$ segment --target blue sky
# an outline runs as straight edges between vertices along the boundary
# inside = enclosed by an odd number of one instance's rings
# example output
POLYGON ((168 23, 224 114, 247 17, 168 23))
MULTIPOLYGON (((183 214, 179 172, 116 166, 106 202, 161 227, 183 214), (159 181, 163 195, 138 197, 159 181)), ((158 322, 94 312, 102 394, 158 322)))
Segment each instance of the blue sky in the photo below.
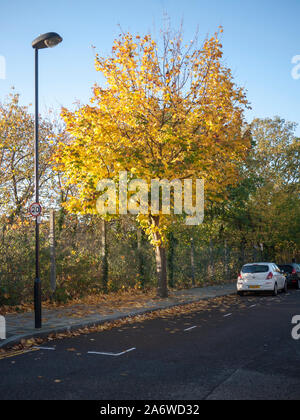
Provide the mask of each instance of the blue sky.
MULTIPOLYGON (((146 32, 157 33, 162 26, 164 11, 169 15, 173 27, 177 27, 183 18, 186 39, 191 40, 198 26, 200 38, 215 31, 221 24, 224 28, 223 40, 225 62, 233 71, 236 82, 248 89, 248 97, 254 109, 246 114, 249 121, 254 117, 270 117, 277 115, 300 124, 299 102, 300 96, 300 80, 294 80, 291 75, 292 67, 291 58, 300 54, 299 20, 300 12, 300 0, 207 0, 109 0, 51 0, 50 2, 37 0, 0 0, 0 55, 6 58, 6 80, 0 79, 0 102, 8 94, 12 85, 21 94, 22 102, 27 104, 33 101, 34 87, 33 81, 34 59, 31 40, 43 32, 54 31, 60 33, 65 41, 56 49, 40 51, 40 92, 41 112, 50 107, 58 110, 62 105, 69 107, 77 100, 86 103, 91 95, 91 85, 100 79, 93 66, 94 53, 91 47, 93 44, 101 55, 109 54, 113 40, 119 33, 118 24, 124 30, 142 34, 146 32)), ((296 132, 300 136, 300 127, 296 132)))

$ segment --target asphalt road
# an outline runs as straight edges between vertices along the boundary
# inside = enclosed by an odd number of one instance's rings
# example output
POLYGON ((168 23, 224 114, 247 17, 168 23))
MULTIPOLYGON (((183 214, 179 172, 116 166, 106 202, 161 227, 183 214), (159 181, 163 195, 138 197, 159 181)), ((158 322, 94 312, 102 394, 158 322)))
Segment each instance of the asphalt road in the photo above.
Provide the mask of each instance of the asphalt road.
POLYGON ((275 400, 300 399, 300 341, 291 339, 292 316, 300 314, 300 292, 291 290, 288 294, 274 298, 270 296, 247 296, 243 298, 232 296, 219 300, 211 300, 195 312, 187 313, 168 318, 149 320, 142 323, 132 324, 99 333, 50 342, 44 345, 56 350, 40 350, 1 360, 0 399, 77 399, 110 400, 167 400, 268 399, 275 400), (87 352, 110 353, 106 354, 91 354, 87 352))

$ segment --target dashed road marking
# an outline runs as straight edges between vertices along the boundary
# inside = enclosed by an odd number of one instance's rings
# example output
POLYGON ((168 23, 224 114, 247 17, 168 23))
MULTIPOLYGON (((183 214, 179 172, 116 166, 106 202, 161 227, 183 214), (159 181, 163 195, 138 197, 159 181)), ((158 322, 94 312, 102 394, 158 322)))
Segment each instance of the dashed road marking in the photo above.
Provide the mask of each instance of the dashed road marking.
POLYGON ((230 314, 224 315, 224 317, 228 317, 232 316, 232 313, 228 313, 230 314))
POLYGON ((252 305, 251 304, 250 308, 253 308, 257 306, 256 304, 252 305))
POLYGON ((125 354, 133 351, 137 349, 136 348, 132 348, 130 349, 129 349, 125 351, 118 353, 101 352, 99 352, 89 351, 88 354, 100 355, 109 356, 118 357, 125 354))
POLYGON ((183 330, 186 332, 192 330, 196 328, 197 328, 197 326, 193 326, 191 327, 190 327, 186 329, 183 330))
POLYGON ((57 350, 53 347, 34 347, 34 349, 41 350, 45 350, 53 351, 57 350))

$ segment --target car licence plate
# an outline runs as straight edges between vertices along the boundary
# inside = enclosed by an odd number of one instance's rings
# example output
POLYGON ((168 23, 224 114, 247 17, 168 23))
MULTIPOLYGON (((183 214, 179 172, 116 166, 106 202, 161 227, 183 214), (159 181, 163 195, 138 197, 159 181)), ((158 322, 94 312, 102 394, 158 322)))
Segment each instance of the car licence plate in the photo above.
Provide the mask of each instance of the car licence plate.
POLYGON ((249 289, 260 289, 260 286, 256 285, 252 286, 249 286, 249 289))

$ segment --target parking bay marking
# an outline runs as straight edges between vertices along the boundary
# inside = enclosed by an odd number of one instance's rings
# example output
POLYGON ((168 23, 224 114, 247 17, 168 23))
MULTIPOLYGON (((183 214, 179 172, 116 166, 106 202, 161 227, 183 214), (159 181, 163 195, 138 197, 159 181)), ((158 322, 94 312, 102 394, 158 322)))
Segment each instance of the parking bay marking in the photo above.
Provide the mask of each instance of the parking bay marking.
POLYGON ((53 347, 34 347, 34 349, 39 350, 45 350, 53 351, 57 350, 53 347))
POLYGON ((117 357, 121 356, 125 354, 133 351, 137 349, 136 348, 132 348, 125 351, 118 353, 103 352, 99 352, 89 351, 88 354, 101 355, 108 356, 117 357))
POLYGON ((197 326, 194 326, 190 327, 184 330, 184 332, 186 332, 194 329, 198 327, 197 326))

